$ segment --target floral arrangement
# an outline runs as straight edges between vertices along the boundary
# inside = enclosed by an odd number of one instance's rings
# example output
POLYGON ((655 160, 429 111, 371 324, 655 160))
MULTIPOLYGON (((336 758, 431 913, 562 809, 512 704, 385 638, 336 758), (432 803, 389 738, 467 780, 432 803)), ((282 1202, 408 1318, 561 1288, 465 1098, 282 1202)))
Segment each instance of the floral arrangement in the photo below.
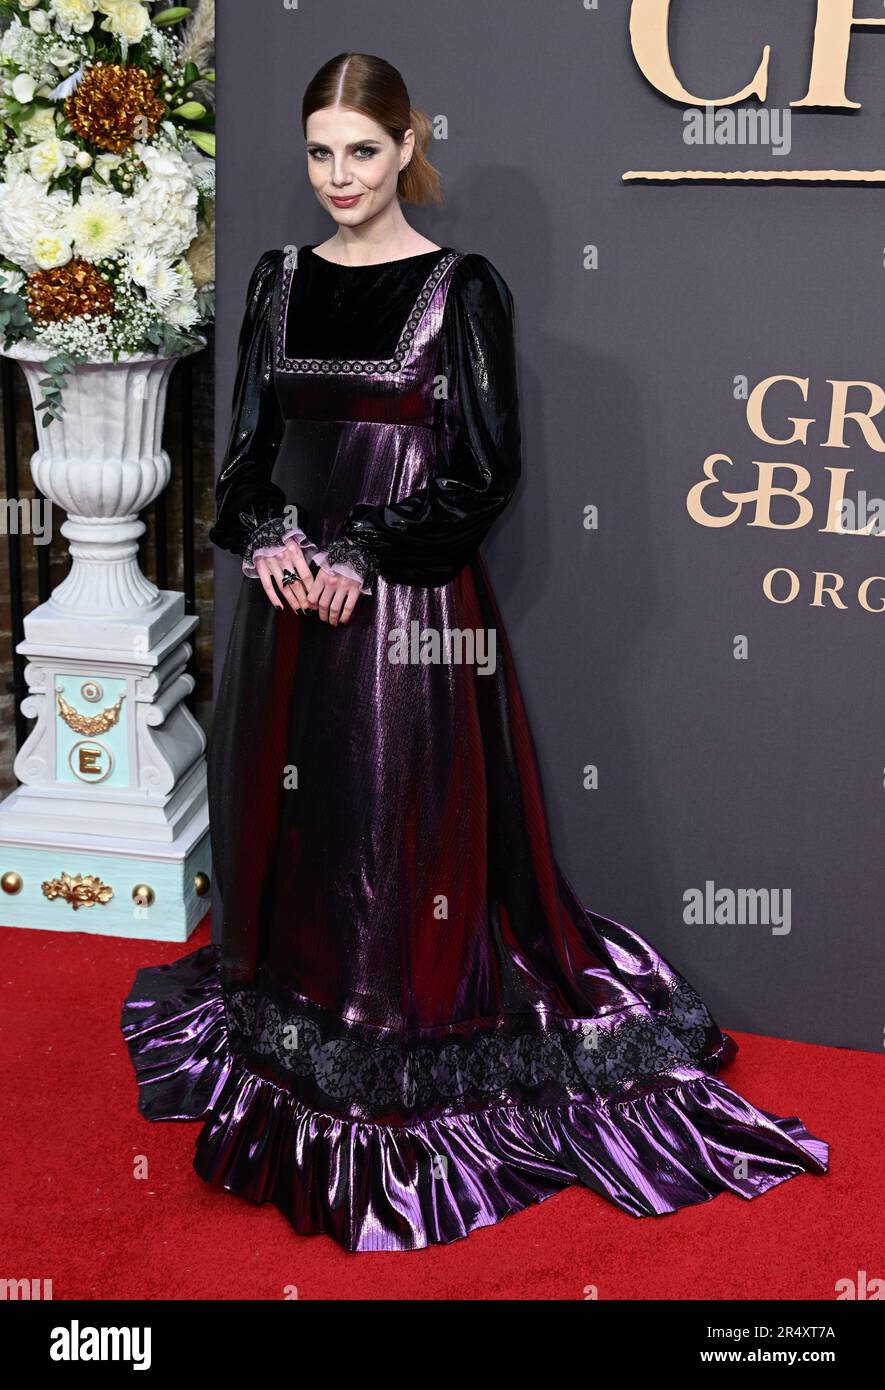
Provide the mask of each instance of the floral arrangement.
POLYGON ((78 362, 118 360, 121 354, 151 352, 168 355, 204 345, 198 328, 214 315, 214 114, 210 103, 215 74, 199 65, 211 55, 215 13, 211 1, 162 9, 143 0, 0 0, 0 295, 0 329, 6 349, 27 338, 49 349, 40 408, 45 422, 61 415, 64 375, 78 362))

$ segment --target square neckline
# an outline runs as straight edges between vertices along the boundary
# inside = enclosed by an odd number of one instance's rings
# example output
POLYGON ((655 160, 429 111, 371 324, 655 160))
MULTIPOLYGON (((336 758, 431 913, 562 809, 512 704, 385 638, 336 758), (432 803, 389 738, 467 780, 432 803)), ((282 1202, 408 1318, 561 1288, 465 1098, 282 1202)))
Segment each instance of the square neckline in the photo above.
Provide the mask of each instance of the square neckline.
MULTIPOLYGON (((410 348, 415 334, 437 285, 451 265, 461 259, 463 253, 449 247, 369 267, 353 267, 357 269, 371 269, 433 255, 439 257, 430 269, 401 332, 393 355, 385 359, 327 358, 291 358, 286 355, 286 341, 293 276, 300 259, 300 249, 298 257, 284 256, 278 286, 276 338, 274 357, 274 371, 292 375, 305 374, 332 374, 390 373, 398 371, 410 348)), ((351 269, 332 262, 325 262, 337 269, 351 269)))

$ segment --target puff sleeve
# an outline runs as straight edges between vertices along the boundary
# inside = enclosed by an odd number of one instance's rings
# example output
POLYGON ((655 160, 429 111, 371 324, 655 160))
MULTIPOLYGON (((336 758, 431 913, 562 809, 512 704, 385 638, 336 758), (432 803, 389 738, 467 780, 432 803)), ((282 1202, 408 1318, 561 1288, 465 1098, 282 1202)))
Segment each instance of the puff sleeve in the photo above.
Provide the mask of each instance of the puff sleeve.
POLYGON ((296 533, 284 515, 287 501, 281 489, 269 480, 286 429, 273 378, 271 319, 271 300, 276 274, 283 256, 281 249, 263 253, 251 275, 239 338, 237 364, 232 404, 233 418, 225 456, 216 483, 216 516, 208 537, 216 546, 244 557, 244 573, 255 575, 251 562, 253 551, 281 543, 285 535, 296 533))
POLYGON ((437 402, 437 454, 428 485, 388 505, 357 504, 350 510, 328 552, 330 561, 346 561, 368 576, 377 571, 390 582, 429 587, 447 583, 459 574, 510 500, 521 473, 521 433, 515 352, 513 297, 503 277, 484 256, 476 253, 464 255, 454 268, 445 307, 436 375, 445 388, 437 402))

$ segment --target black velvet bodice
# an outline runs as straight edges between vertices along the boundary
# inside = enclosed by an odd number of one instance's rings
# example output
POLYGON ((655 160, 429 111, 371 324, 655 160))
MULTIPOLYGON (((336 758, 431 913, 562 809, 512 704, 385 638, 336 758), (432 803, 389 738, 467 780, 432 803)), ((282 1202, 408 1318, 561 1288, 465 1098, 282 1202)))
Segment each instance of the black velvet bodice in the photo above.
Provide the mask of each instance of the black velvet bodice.
MULTIPOLYGON (((445 306, 435 374, 453 388, 437 443, 437 465, 430 485, 406 497, 392 497, 387 505, 356 505, 340 526, 338 539, 362 550, 374 569, 392 582, 434 585, 447 582, 460 572, 511 497, 521 472, 521 437, 516 373, 512 295, 502 276, 483 255, 469 252, 456 261, 445 306)), ((302 499, 287 497, 270 477, 287 424, 275 380, 271 305, 285 254, 280 250, 265 252, 252 273, 241 332, 230 439, 216 487, 216 519, 208 535, 216 545, 241 555, 249 553, 251 536, 271 530, 286 506, 302 499)), ((391 353, 427 278, 448 247, 374 265, 345 266, 323 259, 310 245, 300 247, 283 333, 287 358, 383 359, 391 353)))

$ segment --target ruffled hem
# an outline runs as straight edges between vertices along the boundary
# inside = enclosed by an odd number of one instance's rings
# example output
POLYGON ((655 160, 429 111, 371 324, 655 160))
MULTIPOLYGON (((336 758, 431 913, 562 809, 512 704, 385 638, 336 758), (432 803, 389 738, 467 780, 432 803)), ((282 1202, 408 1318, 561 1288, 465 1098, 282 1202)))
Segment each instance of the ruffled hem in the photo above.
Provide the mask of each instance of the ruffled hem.
POLYGON ((753 1106, 718 1079, 691 1065, 675 1069, 639 1095, 623 1100, 591 1094, 550 1108, 510 1102, 401 1126, 346 1120, 306 1107, 287 1090, 254 1073, 230 1048, 220 979, 218 947, 205 946, 171 964, 140 969, 123 1007, 121 1026, 137 1077, 140 1112, 151 1120, 206 1118, 195 1147, 194 1169, 208 1183, 257 1203, 274 1202, 299 1234, 327 1234, 349 1251, 407 1250, 452 1242, 579 1181, 633 1216, 663 1215, 712 1198, 726 1190, 749 1200, 803 1171, 827 1172, 829 1145, 808 1132, 799 1117, 781 1118, 753 1106))

